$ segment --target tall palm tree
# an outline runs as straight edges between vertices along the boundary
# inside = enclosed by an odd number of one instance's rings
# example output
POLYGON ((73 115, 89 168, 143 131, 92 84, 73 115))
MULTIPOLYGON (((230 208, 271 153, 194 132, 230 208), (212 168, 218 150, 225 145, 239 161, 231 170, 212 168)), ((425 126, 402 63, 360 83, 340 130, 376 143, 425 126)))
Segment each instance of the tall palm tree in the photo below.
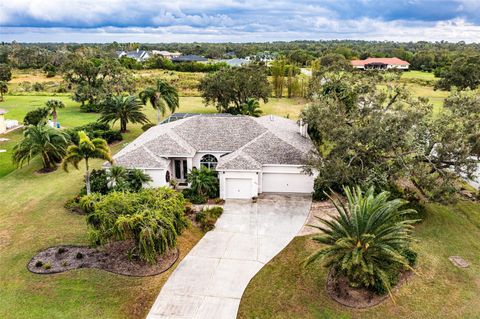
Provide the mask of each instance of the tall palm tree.
POLYGON ((7 82, 3 81, 0 81, 0 101, 4 101, 4 97, 3 97, 8 91, 8 87, 7 82))
POLYGON ((102 115, 98 121, 105 123, 120 121, 120 132, 127 132, 127 123, 139 123, 144 124, 149 122, 148 118, 142 111, 143 106, 141 102, 133 95, 127 96, 114 96, 107 99, 104 103, 103 107, 101 111, 102 115))
POLYGON ((65 104, 61 101, 59 100, 55 100, 51 99, 53 100, 48 100, 46 103, 47 108, 49 109, 53 117, 54 126, 56 129, 57 125, 57 110, 63 108, 65 108, 65 104))
POLYGON ((70 141, 68 135, 64 132, 43 124, 40 124, 36 126, 31 125, 26 128, 23 133, 23 140, 13 147, 13 161, 16 165, 21 167, 24 163, 28 163, 33 158, 37 156, 41 156, 44 170, 48 170, 54 168, 56 163, 60 162, 65 154, 70 141))
POLYGON ((329 219, 319 218, 324 226, 312 226, 321 230, 323 234, 313 238, 316 242, 326 245, 306 259, 307 265, 317 260, 321 260, 329 267, 334 267, 341 274, 346 276, 352 286, 370 288, 380 285, 390 293, 391 282, 389 274, 393 271, 399 272, 402 267, 410 268, 411 264, 407 258, 411 239, 412 224, 416 221, 407 219, 405 215, 416 212, 410 209, 401 209, 407 202, 401 199, 388 200, 390 194, 384 191, 376 196, 372 187, 364 193, 359 187, 353 190, 348 187, 344 188, 347 199, 347 204, 332 200, 338 213, 329 219))
POLYGON ((110 150, 107 143, 104 139, 99 138, 95 138, 91 140, 84 131, 78 132, 79 137, 79 141, 78 145, 72 145, 68 147, 67 152, 62 164, 63 169, 68 172, 68 166, 69 164, 73 165, 78 170, 78 164, 83 160, 85 160, 86 170, 85 179, 87 195, 90 194, 90 178, 89 159, 94 159, 94 158, 107 160, 111 163, 113 162, 110 150))
POLYGON ((147 88, 139 94, 140 98, 145 106, 148 100, 153 108, 157 110, 157 122, 159 123, 161 119, 161 115, 165 114, 167 107, 173 114, 178 107, 179 109, 179 101, 178 92, 176 88, 165 81, 158 79, 155 87, 151 87, 147 88))
POLYGON ((246 103, 242 105, 242 109, 241 111, 243 115, 247 115, 255 117, 257 117, 261 116, 262 112, 260 105, 258 101, 252 98, 249 98, 246 103))

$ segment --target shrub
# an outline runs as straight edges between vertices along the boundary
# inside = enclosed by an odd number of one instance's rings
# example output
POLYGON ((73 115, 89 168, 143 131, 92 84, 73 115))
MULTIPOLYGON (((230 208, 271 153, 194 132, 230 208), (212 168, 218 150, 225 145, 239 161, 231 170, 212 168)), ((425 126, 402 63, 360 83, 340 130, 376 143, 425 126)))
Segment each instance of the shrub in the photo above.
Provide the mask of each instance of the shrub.
POLYGON ((66 248, 62 247, 61 247, 57 250, 58 254, 62 254, 66 252, 68 250, 66 248))
POLYGON ((70 135, 71 139, 74 144, 78 144, 79 140, 78 133, 80 131, 84 131, 90 139, 97 138, 101 138, 106 140, 109 144, 114 142, 123 140, 123 136, 119 131, 111 130, 110 126, 107 124, 97 122, 93 122, 88 124, 66 130, 69 135, 70 135))
POLYGON ((43 266, 43 262, 39 260, 40 261, 36 261, 35 266, 36 267, 38 268, 43 266))
POLYGON ((219 185, 219 181, 217 176, 217 172, 206 167, 204 165, 199 169, 192 169, 187 175, 187 180, 191 185, 191 189, 198 195, 203 197, 207 197, 214 198, 218 196, 219 185))
POLYGON ((204 231, 209 231, 213 229, 216 221, 221 215, 223 212, 223 208, 218 206, 217 206, 209 208, 205 208, 200 212, 196 214, 195 219, 201 226, 204 231))
POLYGON ((38 108, 28 112, 25 116, 23 121, 25 125, 33 125, 35 126, 39 124, 39 123, 46 122, 48 117, 50 113, 49 109, 46 107, 41 107, 39 108, 38 108))
POLYGON ((181 194, 165 187, 154 189, 144 189, 137 193, 123 192, 114 192, 100 197, 100 200, 93 205, 93 209, 87 217, 90 241, 96 245, 103 245, 111 241, 131 239, 134 243, 132 251, 142 259, 152 263, 156 262, 156 257, 176 246, 177 236, 187 227, 188 222, 184 214, 185 199, 181 194))
POLYGON ((319 218, 323 225, 318 227, 314 226, 322 231, 322 235, 312 238, 317 242, 327 246, 312 254, 306 261, 307 265, 317 260, 322 260, 327 267, 334 267, 339 275, 346 276, 353 287, 363 287, 377 292, 390 291, 391 287, 397 282, 401 271, 412 266, 416 259, 416 255, 409 247, 414 220, 404 219, 407 215, 412 214, 412 209, 402 209, 407 201, 400 199, 389 200, 390 192, 383 192, 376 195, 373 188, 368 189, 365 193, 358 187, 354 190, 347 187, 343 189, 347 199, 346 204, 332 200, 338 213, 332 220, 319 218))
POLYGON ((83 196, 81 199, 79 204, 81 209, 87 214, 91 213, 93 212, 95 208, 95 204, 101 200, 101 195, 98 193, 91 193, 91 194, 83 196))
POLYGON ((84 253, 78 252, 77 253, 75 256, 76 259, 83 259, 84 255, 82 254, 84 253))
POLYGON ((143 131, 146 131, 151 128, 157 125, 153 123, 148 123, 142 126, 142 128, 143 131))
POLYGON ((198 194, 192 189, 191 188, 187 188, 183 190, 182 191, 183 196, 187 199, 193 204, 203 204, 207 202, 208 200, 208 198, 206 196, 198 194))
POLYGON ((50 263, 46 263, 44 264, 43 265, 43 269, 47 270, 51 269, 51 264, 50 263))

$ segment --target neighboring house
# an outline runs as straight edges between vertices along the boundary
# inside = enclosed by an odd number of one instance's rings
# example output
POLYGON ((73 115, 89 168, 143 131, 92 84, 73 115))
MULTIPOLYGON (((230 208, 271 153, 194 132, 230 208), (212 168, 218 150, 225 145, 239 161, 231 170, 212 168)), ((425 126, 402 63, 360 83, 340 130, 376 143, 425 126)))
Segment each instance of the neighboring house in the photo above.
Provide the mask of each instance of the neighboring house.
POLYGON ((132 58, 138 61, 138 62, 142 62, 150 58, 150 54, 146 51, 137 49, 136 51, 116 51, 117 55, 118 58, 127 57, 132 58))
POLYGON ((225 63, 230 66, 233 67, 239 67, 243 65, 245 65, 251 62, 251 61, 244 59, 236 58, 232 58, 234 59, 226 59, 214 60, 214 63, 225 63))
POLYGON ((368 58, 364 60, 352 60, 351 63, 354 68, 366 70, 367 69, 378 69, 383 70, 388 69, 392 69, 409 70, 409 63, 398 58, 394 57, 395 58, 368 58))
POLYGON ((164 58, 167 59, 172 60, 173 58, 177 58, 181 56, 182 54, 179 52, 172 52, 166 51, 152 50, 151 53, 153 55, 159 55, 164 58))
MULTIPOLYGON (((114 164, 125 167, 142 169, 153 178, 152 187, 167 185, 172 178, 185 186, 187 173, 193 169, 204 166, 217 170, 220 183, 220 197, 224 199, 233 198, 252 198, 263 192, 286 193, 312 193, 315 176, 307 175, 303 171, 307 156, 312 148, 312 143, 307 134, 306 125, 299 125, 288 119, 270 115, 257 118, 247 116, 218 114, 185 116, 181 119, 152 127, 114 156, 114 164)), ((104 167, 110 167, 107 162, 104 167)))
POLYGON ((208 59, 204 57, 196 55, 183 55, 178 57, 172 58, 173 63, 174 62, 208 62, 208 59))
POLYGON ((5 117, 5 113, 6 115, 7 111, 3 109, 0 109, 0 134, 6 133, 7 129, 5 117))
POLYGON ((0 134, 6 133, 8 131, 15 128, 19 127, 19 124, 17 120, 7 120, 5 117, 5 115, 8 111, 4 109, 0 109, 0 134))

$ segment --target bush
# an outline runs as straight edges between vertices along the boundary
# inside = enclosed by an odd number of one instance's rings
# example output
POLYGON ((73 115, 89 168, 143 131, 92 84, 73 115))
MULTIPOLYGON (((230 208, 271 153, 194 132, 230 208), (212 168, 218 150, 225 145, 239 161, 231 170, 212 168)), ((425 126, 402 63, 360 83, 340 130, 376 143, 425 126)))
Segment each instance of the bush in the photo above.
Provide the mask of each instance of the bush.
POLYGON ((209 231, 213 229, 216 221, 221 215, 223 212, 223 208, 218 206, 214 206, 216 207, 207 208, 196 214, 195 219, 201 226, 204 231, 209 231))
POLYGON ((75 256, 76 259, 83 259, 84 255, 83 257, 83 253, 79 252, 77 252, 77 254, 75 256))
POLYGON ((51 269, 51 264, 49 263, 45 263, 44 265, 43 263, 43 267, 46 271, 47 270, 51 269))
POLYGON ((50 110, 46 107, 41 107, 39 108, 38 108, 28 112, 25 116, 23 121, 25 125, 38 125, 39 123, 46 122, 48 117, 50 113, 50 110))
MULTIPOLYGON (((110 190, 108 186, 107 174, 105 170, 103 169, 94 169, 91 171, 90 180, 91 193, 107 194, 110 190)), ((86 187, 84 186, 80 192, 80 196, 86 195, 86 187)))
POLYGON ((142 128, 143 131, 146 131, 152 127, 156 126, 156 124, 152 123, 148 123, 142 126, 142 128))
POLYGON ((94 122, 81 126, 65 130, 70 135, 71 139, 74 144, 78 144, 79 140, 78 133, 80 131, 84 131, 90 139, 97 138, 101 138, 106 140, 109 144, 114 142, 123 140, 123 136, 119 131, 111 130, 110 126, 107 124, 96 122, 94 122))
POLYGON ((182 191, 183 196, 187 199, 193 204, 203 204, 207 202, 208 200, 208 198, 206 196, 198 194, 192 189, 191 188, 187 188, 183 190, 182 191))
POLYGON ((43 262, 41 261, 36 261, 35 266, 36 267, 38 268, 43 266, 43 262))
POLYGON ((166 187, 154 189, 144 189, 137 193, 123 192, 114 192, 100 197, 87 217, 87 222, 89 226, 89 235, 91 243, 95 245, 103 245, 111 241, 130 239, 135 243, 131 253, 136 254, 142 259, 152 263, 156 262, 157 256, 176 246, 178 235, 187 227, 188 222, 184 214, 185 199, 181 194, 166 187))

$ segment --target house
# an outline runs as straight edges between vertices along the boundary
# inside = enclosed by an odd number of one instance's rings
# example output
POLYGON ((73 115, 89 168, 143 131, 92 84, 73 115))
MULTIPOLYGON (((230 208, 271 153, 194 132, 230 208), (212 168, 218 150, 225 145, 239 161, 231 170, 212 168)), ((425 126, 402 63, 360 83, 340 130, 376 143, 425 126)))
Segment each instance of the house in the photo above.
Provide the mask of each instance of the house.
POLYGON ((138 50, 132 51, 116 51, 117 57, 120 58, 125 57, 132 58, 139 62, 142 62, 150 58, 150 54, 146 51, 137 49, 138 50))
POLYGON ((410 64, 407 62, 395 57, 393 58, 370 58, 370 57, 364 60, 352 60, 351 63, 354 68, 359 69, 367 70, 368 69, 374 69, 385 70, 391 69, 408 70, 410 64))
MULTIPOLYGON (((307 134, 306 125, 298 125, 292 120, 270 115, 257 118, 239 115, 214 114, 183 116, 179 119, 152 127, 114 156, 114 163, 119 166, 142 169, 152 177, 151 187, 168 186, 171 179, 175 180, 181 185, 186 185, 186 176, 190 170, 204 166, 217 170, 220 183, 220 197, 224 199, 239 198, 251 198, 265 192, 284 193, 312 193, 315 176, 306 174, 302 171, 307 157, 312 148, 312 143, 307 134)), ((108 168, 110 164, 106 163, 104 167, 108 168)))
POLYGON ((182 56, 171 58, 172 62, 208 62, 208 59, 204 57, 196 55, 182 55, 182 56))
POLYGON ((182 54, 179 52, 172 52, 166 51, 152 50, 151 53, 153 55, 158 55, 166 59, 172 60, 173 58, 177 58, 181 56, 182 54))
POLYGON ((5 117, 5 113, 6 115, 7 111, 3 109, 0 109, 0 134, 6 133, 7 129, 5 117))
POLYGON ((251 61, 244 59, 237 58, 233 58, 231 59, 224 59, 216 60, 213 62, 218 63, 225 63, 230 66, 233 67, 239 67, 243 65, 245 65, 251 62, 251 61))
POLYGON ((0 134, 6 133, 6 132, 17 128, 20 127, 19 122, 16 120, 7 120, 5 117, 5 115, 8 111, 4 109, 0 109, 0 134))

